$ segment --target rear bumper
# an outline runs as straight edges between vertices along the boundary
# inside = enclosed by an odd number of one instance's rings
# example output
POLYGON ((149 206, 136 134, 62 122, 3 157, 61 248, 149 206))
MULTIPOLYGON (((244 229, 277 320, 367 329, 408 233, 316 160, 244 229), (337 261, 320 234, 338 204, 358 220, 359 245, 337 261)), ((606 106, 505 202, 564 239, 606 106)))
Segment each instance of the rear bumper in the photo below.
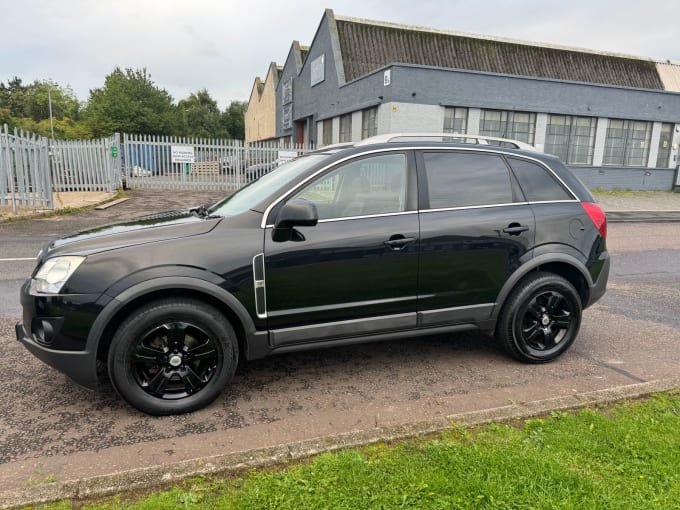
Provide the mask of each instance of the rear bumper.
POLYGON ((592 287, 591 286, 588 302, 584 306, 585 309, 596 302, 605 294, 610 270, 611 262, 608 252, 604 252, 600 255, 604 258, 604 263, 596 281, 592 287))
POLYGON ((16 336, 18 341, 22 343, 33 355, 48 365, 62 372, 79 384, 90 389, 95 389, 97 386, 96 356, 87 351, 69 351, 55 350, 38 344, 27 332, 22 323, 18 323, 15 327, 16 336))

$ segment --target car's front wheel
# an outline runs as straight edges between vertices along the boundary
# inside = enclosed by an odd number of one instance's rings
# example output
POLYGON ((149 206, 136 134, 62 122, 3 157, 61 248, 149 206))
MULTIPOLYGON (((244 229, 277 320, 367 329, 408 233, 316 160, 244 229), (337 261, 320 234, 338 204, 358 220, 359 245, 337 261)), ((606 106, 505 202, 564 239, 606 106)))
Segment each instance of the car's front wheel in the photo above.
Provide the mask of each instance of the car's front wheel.
POLYGON ((580 329, 582 306, 579 294, 570 282, 558 275, 539 272, 522 280, 510 295, 500 315, 496 330, 497 341, 507 352, 520 361, 531 363, 541 363, 553 360, 566 351, 574 341, 580 329))
POLYGON ((200 409, 214 400, 225 388, 232 379, 238 360, 238 344, 234 330, 228 321, 216 308, 197 300, 185 298, 173 298, 155 301, 139 308, 124 321, 114 335, 109 349, 108 362, 109 375, 115 389, 128 403, 140 410, 152 415, 163 415, 184 413, 200 409))

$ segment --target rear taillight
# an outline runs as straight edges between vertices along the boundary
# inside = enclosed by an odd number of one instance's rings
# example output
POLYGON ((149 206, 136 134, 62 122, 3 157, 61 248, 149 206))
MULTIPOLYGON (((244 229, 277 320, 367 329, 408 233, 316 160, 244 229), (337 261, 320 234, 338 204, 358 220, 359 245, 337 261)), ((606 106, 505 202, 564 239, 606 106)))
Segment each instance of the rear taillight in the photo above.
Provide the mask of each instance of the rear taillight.
POLYGON ((606 214, 598 204, 589 202, 580 202, 583 208, 593 223, 600 233, 605 240, 607 236, 607 223, 606 214))

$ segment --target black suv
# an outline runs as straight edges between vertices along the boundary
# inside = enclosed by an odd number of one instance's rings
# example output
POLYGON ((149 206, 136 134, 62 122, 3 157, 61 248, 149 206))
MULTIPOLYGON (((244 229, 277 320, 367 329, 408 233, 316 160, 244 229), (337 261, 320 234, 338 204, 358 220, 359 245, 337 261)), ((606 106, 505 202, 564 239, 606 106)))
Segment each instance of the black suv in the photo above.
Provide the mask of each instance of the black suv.
POLYGON ((137 409, 156 415, 189 412, 209 404, 228 386, 240 359, 257 359, 276 353, 370 341, 476 329, 494 334, 501 346, 514 358, 531 364, 551 361, 567 350, 578 334, 583 310, 604 295, 609 270, 605 215, 583 184, 555 157, 532 151, 507 148, 508 142, 474 139, 474 143, 422 140, 392 136, 318 150, 290 161, 213 206, 170 212, 91 230, 54 241, 41 251, 32 277, 22 286, 23 321, 16 326, 16 337, 35 355, 86 387, 94 388, 104 367, 118 393, 137 409))

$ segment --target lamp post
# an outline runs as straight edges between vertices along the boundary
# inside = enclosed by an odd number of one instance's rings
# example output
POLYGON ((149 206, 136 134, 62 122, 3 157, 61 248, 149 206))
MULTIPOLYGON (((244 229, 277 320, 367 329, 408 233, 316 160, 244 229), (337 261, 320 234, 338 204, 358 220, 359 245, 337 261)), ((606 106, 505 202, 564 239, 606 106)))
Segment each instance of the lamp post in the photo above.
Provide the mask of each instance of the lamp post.
MULTIPOLYGON (((52 105, 51 96, 51 79, 47 82, 48 90, 48 103, 50 123, 51 137, 51 143, 49 147, 48 156, 49 160, 48 177, 49 181, 53 183, 53 177, 55 170, 55 157, 54 153, 55 149, 55 143, 53 121, 52 105)), ((50 196, 53 190, 51 189, 49 190, 50 196)))
POLYGON ((48 102, 49 114, 50 122, 51 136, 53 144, 54 144, 54 137, 53 116, 52 111, 51 90, 51 85, 49 80, 47 84, 48 88, 48 102))

